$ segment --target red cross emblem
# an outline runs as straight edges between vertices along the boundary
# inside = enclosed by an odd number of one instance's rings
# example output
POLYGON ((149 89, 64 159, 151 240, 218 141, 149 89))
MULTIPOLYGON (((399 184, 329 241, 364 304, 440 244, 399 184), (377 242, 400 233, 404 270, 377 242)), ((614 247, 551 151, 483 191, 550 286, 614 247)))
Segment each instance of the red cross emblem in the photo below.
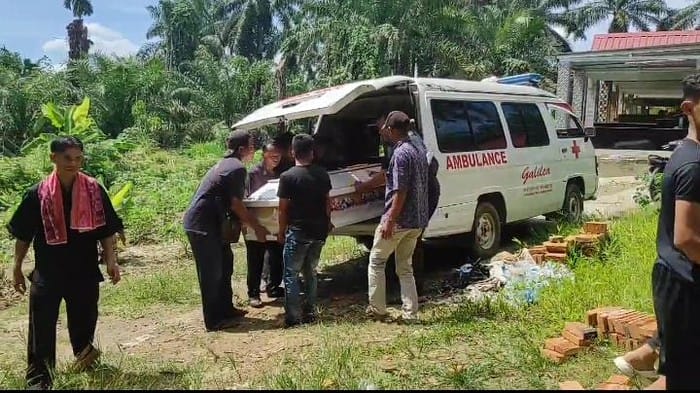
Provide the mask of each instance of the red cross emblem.
POLYGON ((580 145, 579 147, 575 139, 571 148, 572 153, 575 155, 576 159, 578 159, 581 151, 580 145))

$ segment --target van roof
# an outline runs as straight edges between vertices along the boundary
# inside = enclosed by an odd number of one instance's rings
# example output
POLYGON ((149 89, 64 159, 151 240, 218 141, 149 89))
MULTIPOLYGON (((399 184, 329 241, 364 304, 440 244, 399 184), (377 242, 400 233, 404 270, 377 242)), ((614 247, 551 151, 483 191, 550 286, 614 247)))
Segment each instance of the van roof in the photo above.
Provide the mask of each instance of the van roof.
POLYGON ((248 115, 232 126, 236 129, 252 129, 276 123, 283 120, 293 120, 337 113, 348 104, 361 95, 384 88, 403 85, 416 85, 422 89, 430 91, 443 91, 473 93, 499 94, 537 97, 550 99, 556 102, 562 101, 556 96, 543 90, 533 87, 503 84, 491 81, 478 82, 453 79, 425 78, 414 78, 406 76, 391 76, 381 78, 358 81, 332 87, 315 90, 269 104, 258 109, 248 115))
POLYGON ((558 99, 557 96, 544 90, 528 86, 512 85, 499 83, 494 81, 472 81, 452 79, 428 78, 411 78, 413 82, 428 91, 447 91, 477 93, 502 94, 507 94, 531 96, 544 97, 558 99))

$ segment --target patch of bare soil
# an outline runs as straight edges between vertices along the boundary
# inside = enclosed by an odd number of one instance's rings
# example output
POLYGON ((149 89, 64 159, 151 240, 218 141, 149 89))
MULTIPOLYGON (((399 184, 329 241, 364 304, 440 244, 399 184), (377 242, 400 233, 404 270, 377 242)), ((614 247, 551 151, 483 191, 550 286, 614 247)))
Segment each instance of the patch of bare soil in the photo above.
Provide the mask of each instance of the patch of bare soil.
MULTIPOLYGON (((309 325, 292 329, 283 329, 283 299, 271 299, 262 294, 265 307, 257 309, 247 307, 248 313, 235 328, 220 332, 205 332, 202 320, 201 308, 195 307, 187 311, 156 307, 144 317, 136 319, 121 318, 117 315, 102 315, 98 321, 96 344, 113 359, 116 354, 134 356, 161 364, 172 363, 203 368, 205 387, 246 387, 257 377, 270 370, 284 357, 299 356, 308 349, 319 348, 323 343, 318 337, 321 326, 309 325)), ((364 320, 363 312, 366 301, 366 262, 356 260, 332 266, 319 274, 319 300, 321 324, 351 323, 364 320)), ((123 274, 144 274, 190 257, 180 244, 132 246, 119 251, 119 260, 123 274)), ((24 360, 28 322, 25 314, 16 315, 5 312, 0 322, 0 346, 21 364, 24 360)), ((355 329, 349 328, 347 340, 370 343, 378 337, 388 340, 402 333, 403 327, 389 329, 378 323, 359 333, 355 329)), ((57 338, 57 361, 64 364, 73 360, 65 312, 59 315, 57 338)), ((26 297, 15 294, 10 281, 7 286, 9 304, 26 301, 26 297)), ((246 282, 239 279, 233 284, 238 299, 244 299, 246 282)), ((25 270, 32 267, 25 264, 25 270)))
POLYGON ((631 189, 635 189, 640 186, 645 184, 644 181, 636 179, 633 177, 624 177, 620 178, 616 178, 606 179, 600 182, 598 190, 598 195, 601 196, 611 195, 627 190, 631 189))
POLYGON ((5 272, 4 270, 0 270, 0 311, 4 310, 21 301, 22 296, 15 291, 13 285, 12 277, 5 272))
POLYGON ((162 269, 163 265, 175 264, 177 261, 188 257, 185 248, 181 243, 173 242, 160 244, 130 245, 125 248, 120 245, 117 250, 118 262, 123 270, 134 273, 152 270, 156 268, 162 269))
MULTIPOLYGON (((275 368, 284 357, 301 357, 307 351, 321 348, 324 342, 319 336, 321 325, 313 324, 291 329, 282 329, 284 309, 281 300, 268 299, 263 294, 264 307, 259 309, 247 308, 249 312, 236 327, 220 332, 206 332, 202 322, 201 309, 195 308, 185 312, 159 308, 139 319, 123 319, 117 316, 100 316, 96 336, 96 344, 114 360, 115 355, 132 356, 159 364, 179 364, 190 367, 197 367, 204 372, 203 387, 214 388, 248 387, 252 381, 275 368)), ((356 322, 364 319, 362 309, 356 305, 364 300, 364 296, 350 296, 324 300, 322 304, 321 324, 339 324, 356 322)), ((27 317, 11 320, 5 317, 0 324, 0 347, 17 357, 23 356, 26 343, 27 317)), ((381 336, 383 343, 405 332, 405 327, 397 325, 388 330, 385 324, 375 323, 361 330, 349 328, 345 337, 334 332, 334 339, 359 343, 376 344, 376 338, 381 336)), ((57 352, 58 362, 64 364, 73 361, 65 316, 63 312, 59 318, 57 352)))

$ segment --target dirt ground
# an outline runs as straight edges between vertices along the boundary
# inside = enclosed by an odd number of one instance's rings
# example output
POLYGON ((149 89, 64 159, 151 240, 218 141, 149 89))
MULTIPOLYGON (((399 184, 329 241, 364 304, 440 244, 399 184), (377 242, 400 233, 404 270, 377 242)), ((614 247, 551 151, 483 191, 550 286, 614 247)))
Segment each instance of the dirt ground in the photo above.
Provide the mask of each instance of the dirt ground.
MULTIPOLYGON (((120 354, 161 363, 166 362, 191 366, 208 365, 203 385, 207 387, 246 387, 248 382, 269 369, 269 365, 279 361, 280 356, 296 356, 303 350, 323 345, 318 338, 318 329, 313 326, 300 329, 283 330, 283 304, 281 299, 269 299, 263 294, 264 307, 259 309, 247 308, 248 313, 238 326, 227 331, 208 333, 204 330, 200 307, 179 308, 171 310, 156 306, 139 319, 130 319, 109 314, 100 316, 96 338, 97 343, 104 353, 120 354), (229 372, 220 374, 217 370, 225 367, 229 372), (233 364, 236 373, 229 373, 233 364)), ((361 259, 334 266, 319 275, 319 295, 323 324, 342 324, 362 317, 366 300, 366 271, 361 259)), ((182 263, 185 256, 181 246, 132 246, 120 254, 123 275, 144 274, 157 269, 167 269, 172 263, 182 263)), ((15 309, 0 310, 0 345, 5 353, 24 357, 28 322, 26 314, 15 309)), ((386 325, 375 323, 358 332, 348 325, 348 339, 370 343, 394 338, 405 330, 401 325, 387 330, 386 325)), ((59 315, 57 361, 69 363, 72 359, 64 311, 59 315)), ((17 307, 26 307, 26 297, 13 294, 4 300, 6 305, 20 303, 17 307)), ((234 290, 239 299, 244 295, 245 281, 239 280, 234 283, 234 290)), ((10 283, 6 281, 3 294, 12 292, 10 283)))

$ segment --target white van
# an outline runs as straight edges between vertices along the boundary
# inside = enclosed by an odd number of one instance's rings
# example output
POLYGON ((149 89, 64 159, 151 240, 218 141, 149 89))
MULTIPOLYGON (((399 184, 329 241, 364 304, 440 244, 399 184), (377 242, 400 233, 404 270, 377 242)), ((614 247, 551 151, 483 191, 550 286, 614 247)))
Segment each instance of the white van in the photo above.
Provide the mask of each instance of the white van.
MULTIPOLYGON (((473 238, 473 249, 479 257, 489 257, 499 250, 502 225, 542 215, 562 213, 572 219, 581 218, 584 200, 595 198, 598 184, 597 160, 592 143, 567 103, 548 92, 531 87, 485 82, 393 76, 357 82, 310 92, 262 107, 236 123, 233 129, 251 129, 304 119, 314 119, 309 131, 322 141, 329 144, 322 165, 334 169, 381 160, 379 136, 371 126, 379 116, 393 110, 402 110, 416 120, 417 131, 439 162, 440 202, 424 234, 425 240, 470 233, 473 238), (557 128, 555 116, 565 118, 566 128, 557 128)), ((366 242, 373 235, 377 220, 335 229, 334 234, 353 236, 366 242)))

